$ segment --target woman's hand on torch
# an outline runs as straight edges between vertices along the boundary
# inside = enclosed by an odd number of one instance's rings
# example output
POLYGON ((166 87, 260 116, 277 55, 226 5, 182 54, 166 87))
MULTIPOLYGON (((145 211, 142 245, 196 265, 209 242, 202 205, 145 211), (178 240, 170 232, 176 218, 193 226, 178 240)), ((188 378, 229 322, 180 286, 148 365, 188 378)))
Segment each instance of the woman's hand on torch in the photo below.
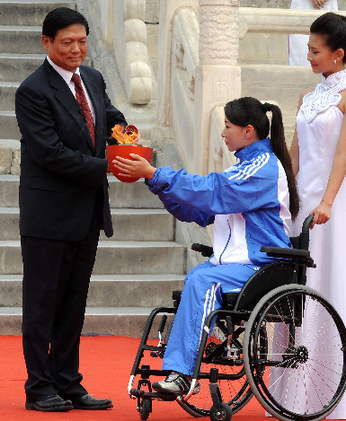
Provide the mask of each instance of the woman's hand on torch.
POLYGON ((116 168, 120 171, 120 175, 124 177, 141 178, 146 178, 151 179, 157 169, 151 165, 146 159, 132 152, 130 155, 132 159, 128 159, 117 156, 112 162, 116 168))

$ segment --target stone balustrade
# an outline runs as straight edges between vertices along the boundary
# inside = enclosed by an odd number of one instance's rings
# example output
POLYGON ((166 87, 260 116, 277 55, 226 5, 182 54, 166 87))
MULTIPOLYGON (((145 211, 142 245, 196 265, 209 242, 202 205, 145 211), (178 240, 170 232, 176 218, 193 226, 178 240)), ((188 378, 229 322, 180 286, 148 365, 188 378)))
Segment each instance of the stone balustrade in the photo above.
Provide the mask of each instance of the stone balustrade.
MULTIPOLYGON (((129 103, 139 105, 147 104, 152 100, 153 78, 152 71, 150 66, 147 42, 147 30, 145 21, 146 17, 146 0, 117 0, 116 2, 112 0, 78 0, 78 9, 85 13, 91 24, 92 28, 97 31, 97 36, 93 39, 95 51, 93 55, 97 57, 99 62, 103 62, 103 66, 105 66, 106 57, 113 55, 119 68, 119 74, 126 92, 126 98, 129 103)), ((114 68, 113 76, 114 78, 118 77, 114 68)), ((109 65, 114 65, 114 62, 110 62, 109 65)))
MULTIPOLYGON (((124 43, 119 48, 125 48, 125 56, 123 72, 128 99, 131 104, 146 104, 150 102, 152 94, 152 76, 149 61, 147 43, 147 33, 145 21, 145 0, 124 0, 124 11, 123 16, 124 28, 124 43)), ((116 12, 118 14, 118 7, 116 12)))
MULTIPOLYGON (((243 7, 247 7, 266 8, 275 8, 273 7, 285 9, 290 8, 291 0, 241 0, 241 4, 243 7)), ((345 10, 346 8, 346 0, 338 0, 338 4, 339 10, 345 10)))
MULTIPOLYGON (((226 153, 220 134, 223 126, 223 114, 220 109, 226 102, 242 95, 241 72, 240 41, 249 34, 255 37, 260 35, 269 36, 278 34, 286 38, 286 52, 287 50, 287 33, 307 33, 312 21, 323 12, 317 10, 311 11, 270 8, 240 7, 240 0, 178 0, 174 2, 160 2, 160 39, 164 41, 160 46, 161 51, 158 76, 158 89, 160 96, 158 103, 159 125, 173 127, 176 134, 176 144, 185 168, 190 171, 204 173, 227 166, 226 153)), ((289 136, 291 136, 296 104, 293 99, 292 106, 285 103, 289 136)), ((297 90, 302 88, 300 83, 293 95, 299 96, 297 90)), ((306 81, 307 77, 303 71, 301 80, 306 81)), ((273 69, 276 76, 281 69, 273 69)), ((261 63, 261 57, 257 57, 257 64, 261 63)), ((311 84, 315 83, 315 78, 311 76, 311 84)), ((284 88, 288 88, 291 82, 287 82, 284 88)), ((272 64, 285 65, 282 61, 276 63, 272 64)), ((269 99, 261 95, 260 100, 269 99)), ((273 91, 269 94, 272 98, 273 91)))
MULTIPOLYGON (((326 12, 319 10, 292 10, 272 8, 262 8, 242 7, 239 9, 240 21, 242 22, 240 34, 240 38, 245 36, 246 32, 265 33, 283 33, 287 34, 294 33, 309 34, 309 27, 316 18, 326 12)), ((346 11, 339 11, 338 13, 346 16, 346 11)))

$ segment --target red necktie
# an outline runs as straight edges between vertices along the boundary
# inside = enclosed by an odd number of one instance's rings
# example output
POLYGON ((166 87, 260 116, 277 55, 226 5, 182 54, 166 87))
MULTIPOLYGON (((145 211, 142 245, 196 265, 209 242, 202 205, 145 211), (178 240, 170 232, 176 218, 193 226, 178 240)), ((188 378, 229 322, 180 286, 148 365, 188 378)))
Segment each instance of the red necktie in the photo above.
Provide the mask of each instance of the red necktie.
POLYGON ((76 99, 80 106, 84 115, 87 126, 91 137, 93 146, 95 147, 95 130, 93 118, 84 90, 82 85, 80 76, 78 74, 74 73, 71 80, 74 82, 75 86, 76 99))

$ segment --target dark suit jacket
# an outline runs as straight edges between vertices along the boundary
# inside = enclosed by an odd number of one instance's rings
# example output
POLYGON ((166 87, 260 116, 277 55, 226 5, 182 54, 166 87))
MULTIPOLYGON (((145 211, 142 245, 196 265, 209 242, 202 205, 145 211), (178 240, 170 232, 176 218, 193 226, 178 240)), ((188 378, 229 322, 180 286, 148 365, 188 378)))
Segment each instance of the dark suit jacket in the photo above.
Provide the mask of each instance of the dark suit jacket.
POLYGON ((90 227, 96 200, 102 200, 103 227, 107 236, 113 235, 108 195, 108 185, 106 175, 107 162, 105 158, 105 146, 111 127, 115 124, 127 124, 123 114, 112 105, 106 93, 103 77, 97 70, 84 66, 80 66, 80 73, 94 107, 96 122, 95 132, 96 148, 92 147, 91 139, 80 107, 63 78, 46 61, 21 84, 16 93, 16 115, 21 134, 21 170, 19 194, 20 218, 20 235, 69 241, 79 241, 87 235, 90 227))

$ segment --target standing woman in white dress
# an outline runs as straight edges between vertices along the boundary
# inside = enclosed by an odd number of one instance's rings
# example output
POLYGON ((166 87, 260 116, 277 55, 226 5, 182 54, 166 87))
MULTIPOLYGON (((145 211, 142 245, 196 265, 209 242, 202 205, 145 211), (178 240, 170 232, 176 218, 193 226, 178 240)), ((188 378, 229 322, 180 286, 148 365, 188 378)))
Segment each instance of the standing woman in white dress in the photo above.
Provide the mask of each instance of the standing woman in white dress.
MULTIPOLYGON (((310 232, 310 251, 317 265, 317 269, 309 269, 307 285, 320 292, 336 309, 346 324, 346 253, 345 249, 346 233, 346 84, 346 17, 329 12, 316 19, 311 26, 307 56, 313 72, 322 74, 323 78, 313 91, 302 95, 298 112, 296 130, 291 149, 291 155, 294 173, 297 174, 297 187, 301 203, 299 213, 295 221, 295 236, 300 232, 303 220, 310 213, 314 213, 313 228, 310 232)), ((329 419, 346 419, 346 395, 331 415, 329 419)))
MULTIPOLYGON (((299 34, 290 34, 288 38, 288 59, 289 65, 308 66, 309 64, 306 58, 307 52, 307 44, 309 39, 309 35, 299 34)), ((338 4, 337 0, 292 0, 291 3, 290 9, 303 10, 312 10, 317 9, 334 11, 338 11, 338 4)))

